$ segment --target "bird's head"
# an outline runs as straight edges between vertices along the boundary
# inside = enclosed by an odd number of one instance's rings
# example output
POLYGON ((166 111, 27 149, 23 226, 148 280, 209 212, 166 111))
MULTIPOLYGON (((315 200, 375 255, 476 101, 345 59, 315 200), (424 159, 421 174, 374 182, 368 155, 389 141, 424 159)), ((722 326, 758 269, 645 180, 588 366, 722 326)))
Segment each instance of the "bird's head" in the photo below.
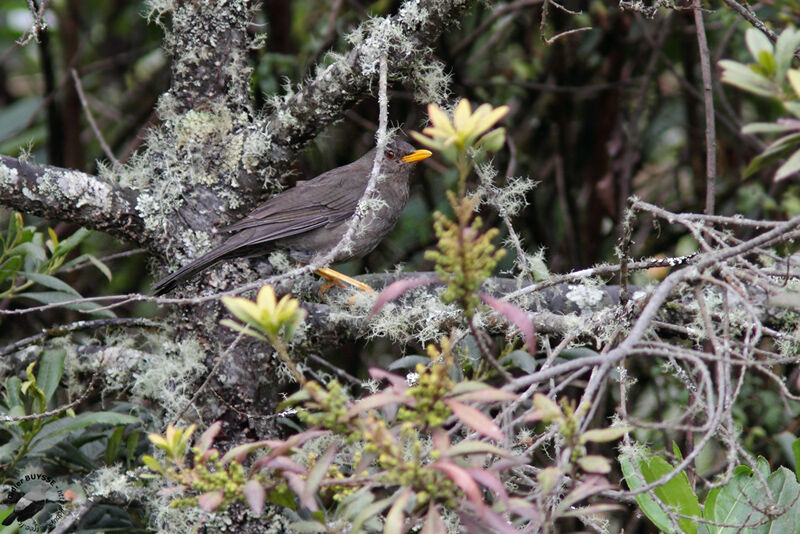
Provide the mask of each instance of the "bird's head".
POLYGON ((404 166, 411 163, 415 163, 431 156, 433 154, 428 150, 422 149, 418 150, 408 143, 401 140, 393 140, 387 144, 384 153, 384 159, 387 163, 404 166))

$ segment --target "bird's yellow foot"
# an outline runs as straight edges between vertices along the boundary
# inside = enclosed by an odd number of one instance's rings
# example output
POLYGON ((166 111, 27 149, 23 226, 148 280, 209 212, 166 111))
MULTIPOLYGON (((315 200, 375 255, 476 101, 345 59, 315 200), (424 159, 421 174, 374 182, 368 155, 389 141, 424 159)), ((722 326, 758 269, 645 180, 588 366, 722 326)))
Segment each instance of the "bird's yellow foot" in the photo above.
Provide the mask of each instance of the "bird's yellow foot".
POLYGON ((368 285, 336 271, 328 268, 317 269, 316 274, 329 281, 320 288, 320 295, 323 296, 331 287, 335 286, 344 287, 344 284, 348 284, 366 292, 374 294, 375 290, 368 285))

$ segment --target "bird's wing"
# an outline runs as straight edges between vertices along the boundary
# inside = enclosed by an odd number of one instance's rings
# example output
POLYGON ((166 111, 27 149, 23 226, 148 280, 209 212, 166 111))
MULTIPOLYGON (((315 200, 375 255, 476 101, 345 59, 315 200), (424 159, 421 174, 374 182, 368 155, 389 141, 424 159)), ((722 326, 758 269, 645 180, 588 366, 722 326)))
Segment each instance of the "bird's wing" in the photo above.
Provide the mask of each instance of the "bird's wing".
POLYGON ((338 224, 351 217, 363 192, 363 187, 345 179, 347 173, 339 172, 343 167, 329 172, 277 195, 267 201, 241 220, 224 228, 223 231, 234 232, 250 228, 259 228, 259 242, 265 242, 306 232, 314 229, 338 224))

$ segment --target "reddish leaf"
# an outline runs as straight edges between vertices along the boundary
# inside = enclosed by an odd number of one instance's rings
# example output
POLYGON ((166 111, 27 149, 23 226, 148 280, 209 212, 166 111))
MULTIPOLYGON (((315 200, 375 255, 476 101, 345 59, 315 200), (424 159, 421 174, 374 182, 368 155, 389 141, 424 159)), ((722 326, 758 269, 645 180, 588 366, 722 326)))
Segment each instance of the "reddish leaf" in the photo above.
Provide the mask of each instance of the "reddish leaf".
POLYGON ((443 401, 450 408, 457 418, 475 431, 483 435, 500 442, 504 441, 504 436, 500 428, 485 415, 477 409, 471 406, 464 404, 452 399, 447 399, 443 401))
POLYGON ((389 285, 380 293, 368 315, 367 320, 371 319, 373 315, 379 311, 384 305, 398 298, 407 291, 413 288, 425 285, 429 285, 440 282, 439 278, 425 277, 418 277, 399 280, 389 285))
POLYGON ((487 508, 485 517, 483 519, 485 523, 492 527, 495 532, 499 532, 505 534, 519 534, 519 531, 507 520, 500 515, 489 508, 487 508))
POLYGON ((251 479, 243 486, 243 494, 247 501, 251 511, 259 516, 263 513, 265 505, 266 493, 264 487, 255 480, 251 479))
POLYGON ((432 438, 433 444, 433 449, 443 454, 448 454, 450 447, 450 440, 448 434, 443 430, 438 428, 434 430, 432 438))
POLYGON ((404 516, 404 509, 412 493, 410 488, 406 488, 391 507, 391 508, 385 518, 383 534, 402 534, 404 530, 405 517, 404 516))
POLYGON ((393 387, 393 388, 399 392, 405 392, 408 388, 408 386, 405 377, 394 373, 389 372, 379 368, 373 367, 368 370, 371 377, 376 380, 387 380, 393 387))
POLYGON ((196 445, 201 452, 206 452, 211 446, 214 440, 221 430, 223 424, 219 421, 218 421, 209 426, 198 439, 196 445))
POLYGON ((224 499, 224 493, 221 491, 213 491, 200 495, 198 498, 198 504, 205 512, 213 512, 221 505, 224 499))
POLYGON ((504 391, 493 387, 484 388, 449 397, 462 402, 504 402, 517 399, 517 395, 511 392, 504 391))
POLYGON ((311 430, 292 435, 287 440, 271 440, 274 442, 268 458, 273 458, 283 454, 293 448, 301 445, 307 441, 326 435, 330 434, 330 431, 324 430, 311 430))
POLYGON ((247 443, 237 446, 230 450, 221 458, 221 462, 224 464, 234 460, 241 463, 249 453, 254 451, 260 448, 273 447, 280 444, 281 440, 262 440, 254 442, 247 443))
POLYGON ((374 394, 364 398, 356 403, 348 410, 347 417, 352 418, 362 413, 389 405, 396 404, 410 404, 413 400, 405 395, 399 394, 391 390, 374 394))
POLYGON ((447 528, 435 504, 431 503, 423 525, 420 534, 447 534, 447 528))
POLYGON ((304 494, 300 500, 313 500, 333 460, 335 455, 339 448, 339 440, 331 444, 325 452, 315 463, 309 472, 303 492, 304 494))
POLYGON ((274 457, 266 456, 258 459, 253 465, 251 470, 256 471, 262 468, 266 468, 281 471, 287 471, 303 475, 307 474, 307 470, 305 466, 296 462, 283 455, 274 457))
POLYGON ((318 507, 316 500, 312 497, 308 498, 305 494, 304 490, 305 486, 305 479, 293 473, 285 472, 283 476, 292 492, 300 498, 300 504, 312 512, 316 511, 318 507))
POLYGON ((438 461, 431 464, 431 467, 441 471, 447 475, 464 493, 476 509, 480 517, 485 517, 486 506, 482 499, 480 489, 477 484, 466 470, 451 462, 443 461, 438 461))
POLYGON ((466 471, 471 475, 473 479, 499 497, 507 506, 509 502, 509 498, 503 484, 497 476, 490 472, 484 469, 474 468, 467 468, 466 471))
MULTIPOLYGON (((513 453, 510 451, 489 443, 475 440, 463 440, 450 447, 448 454, 452 457, 459 456, 464 456, 476 454, 492 454, 503 457, 512 457, 513 453)), ((511 466, 517 466, 516 460, 511 466)))
POLYGON ((509 511, 519 516, 527 519, 531 521, 530 527, 534 529, 542 523, 542 517, 539 509, 531 503, 521 498, 512 498, 510 500, 509 511))
POLYGON ((596 475, 588 477, 577 486, 569 493, 567 494, 559 504, 559 513, 567 510, 579 502, 595 494, 611 489, 613 485, 604 477, 596 475))
POLYGON ((498 299, 487 294, 479 292, 479 296, 483 302, 492 308, 509 322, 516 326, 524 336, 527 347, 531 350, 535 350, 535 335, 533 323, 528 315, 524 310, 512 303, 498 299))

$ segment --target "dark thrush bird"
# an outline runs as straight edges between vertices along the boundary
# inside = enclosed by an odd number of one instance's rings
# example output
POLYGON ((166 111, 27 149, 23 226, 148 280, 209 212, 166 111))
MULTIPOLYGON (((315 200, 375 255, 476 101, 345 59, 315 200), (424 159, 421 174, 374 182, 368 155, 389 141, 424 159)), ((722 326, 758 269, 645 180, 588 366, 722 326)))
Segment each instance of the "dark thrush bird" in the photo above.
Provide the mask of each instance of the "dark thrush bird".
MULTIPOLYGON (((221 230, 233 234, 220 245, 156 283, 152 291, 156 295, 167 293, 183 282, 224 259, 262 255, 274 248, 286 249, 294 261, 308 264, 316 255, 326 253, 336 246, 346 232, 347 225, 367 187, 376 153, 374 149, 352 163, 333 169, 271 198, 241 220, 221 230)), ((381 170, 383 177, 377 185, 378 197, 385 203, 380 207, 370 211, 362 221, 362 231, 354 234, 350 247, 337 253, 331 263, 337 263, 364 256, 375 248, 396 223, 408 199, 410 179, 414 163, 430 156, 432 152, 425 150, 416 150, 406 142, 396 140, 388 143, 382 155, 381 170)))

